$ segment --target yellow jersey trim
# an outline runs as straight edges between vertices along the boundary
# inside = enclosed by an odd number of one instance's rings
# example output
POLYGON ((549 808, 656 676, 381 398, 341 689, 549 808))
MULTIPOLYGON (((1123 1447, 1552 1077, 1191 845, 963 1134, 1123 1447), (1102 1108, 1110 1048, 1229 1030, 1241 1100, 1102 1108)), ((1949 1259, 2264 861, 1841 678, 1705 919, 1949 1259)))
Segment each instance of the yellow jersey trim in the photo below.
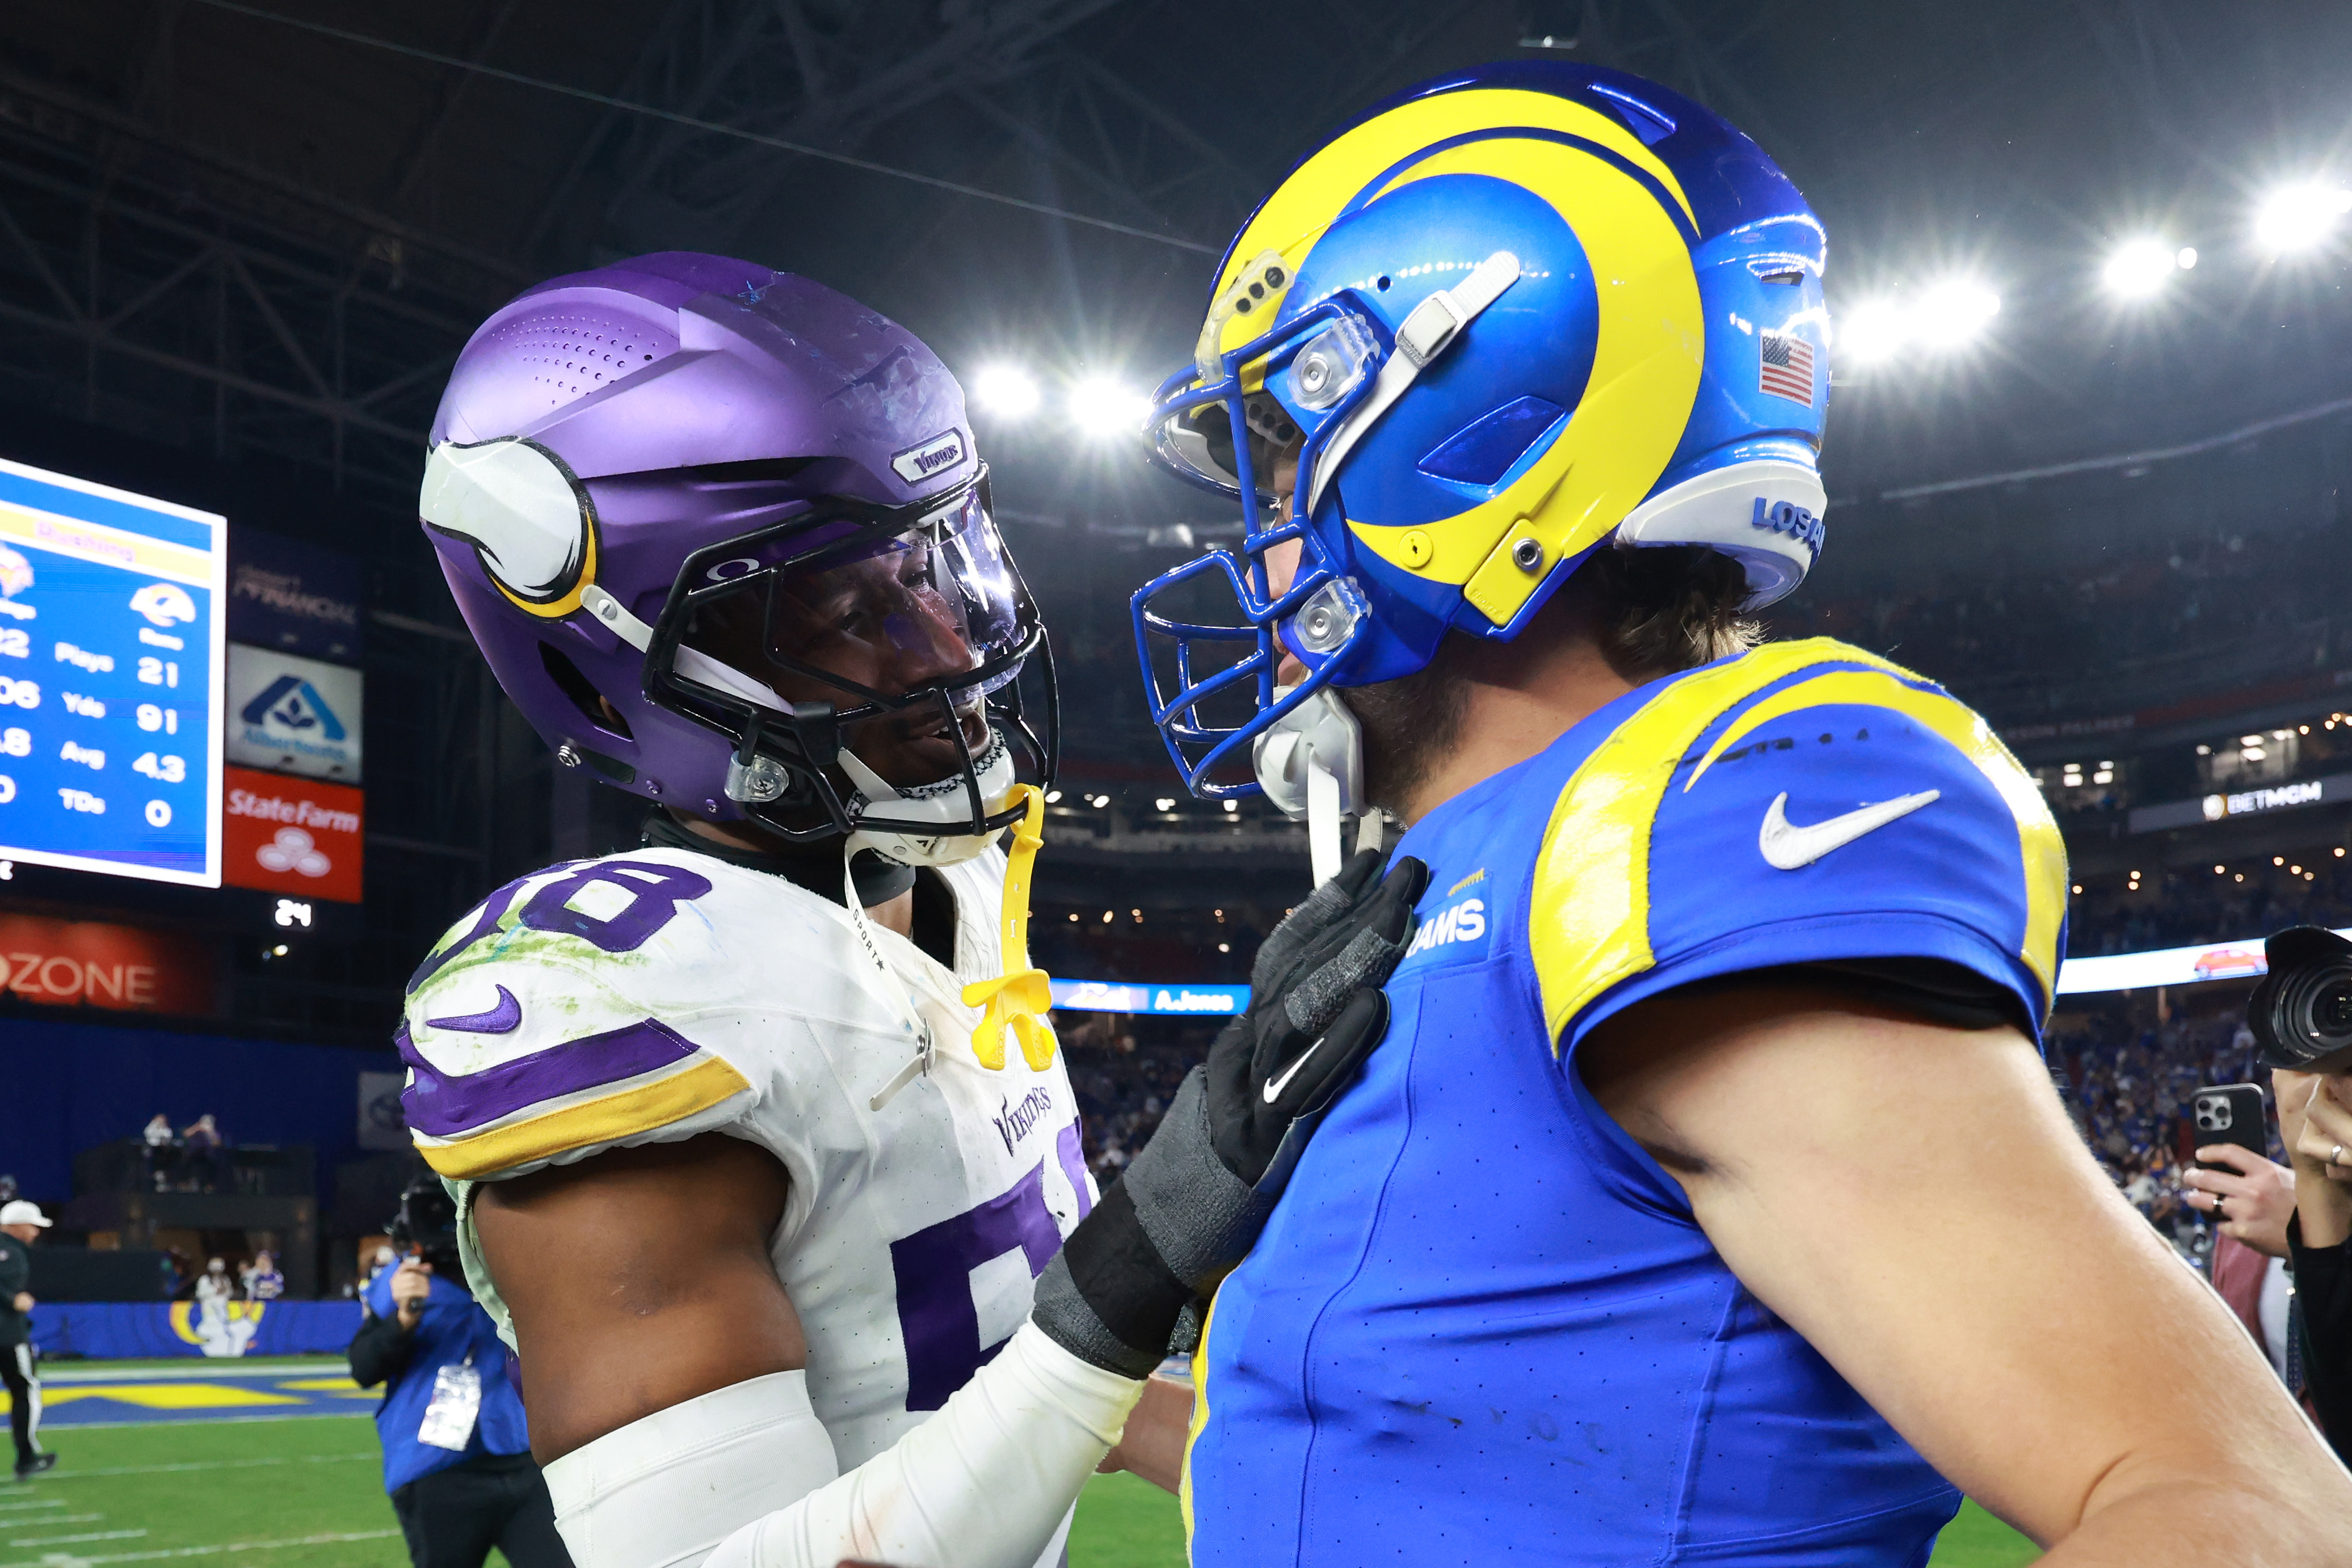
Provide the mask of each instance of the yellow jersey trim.
POLYGON ((1977 714, 1947 695, 1906 684, 1890 669, 1833 672, 1812 677, 1769 696, 1744 713, 1716 740, 1685 788, 1686 791, 1725 750, 1761 726, 1808 707, 1829 705, 1877 706, 1901 713, 1946 740, 1972 762, 2009 806, 2017 824, 2027 922, 2020 956, 2040 982, 2046 1009, 2054 993, 2060 927, 2063 918, 2067 869, 2063 840, 2031 776, 1977 714))
POLYGON ((1194 1396, 1181 1468, 1178 1495, 1189 1560, 1195 1522, 1192 1459, 1193 1448, 1204 1431, 1210 1419, 1208 1384, 1209 1343, 1216 1311, 1216 1293, 1213 1291, 1191 1364, 1194 1396))
POLYGON ((457 1179, 479 1179, 580 1149, 645 1134, 707 1110, 750 1088, 748 1081, 726 1061, 712 1057, 687 1070, 623 1092, 460 1139, 418 1143, 420 1154, 437 1174, 457 1179))
POLYGON ((1571 775, 1554 805, 1538 855, 1528 918, 1531 954, 1555 1056, 1568 1024, 1599 995, 1655 963, 1650 939, 1650 836, 1674 773, 1702 734, 1730 708, 1776 681, 1823 664, 1864 664, 1870 669, 1827 674, 1765 700, 1719 738, 1695 770, 1692 783, 1739 736, 1777 716, 1827 701, 1852 702, 1899 711, 1951 743, 1980 770, 2009 806, 2018 823, 2028 916, 2021 958, 2042 984, 2045 1009, 2053 991, 2065 888, 2063 844, 2029 776, 1975 714, 1948 696, 1904 684, 1910 672, 1828 638, 1769 644, 1726 664, 1672 682, 1603 739, 1571 775))

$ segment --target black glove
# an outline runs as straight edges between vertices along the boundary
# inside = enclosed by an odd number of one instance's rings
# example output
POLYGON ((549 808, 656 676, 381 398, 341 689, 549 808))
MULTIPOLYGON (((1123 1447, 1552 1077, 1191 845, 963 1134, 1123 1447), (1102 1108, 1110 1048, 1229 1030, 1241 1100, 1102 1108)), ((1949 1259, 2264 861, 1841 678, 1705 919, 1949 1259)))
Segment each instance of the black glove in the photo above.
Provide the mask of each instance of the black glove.
POLYGON ((1228 1171, 1271 1197, 1277 1197, 1311 1125, 1385 1032, 1388 1014, 1382 986, 1407 949, 1414 929, 1413 908, 1427 883, 1427 867, 1407 856, 1383 879, 1384 852, 1360 852, 1274 929, 1254 960, 1249 1009, 1225 1028, 1211 1049, 1205 1070, 1209 1120, 1215 1154, 1228 1171))
POLYGON ((1382 882, 1382 853, 1365 851, 1292 912, 1269 936, 1254 963, 1251 1007, 1220 1033, 1204 1065, 1189 1072, 1158 1130, 1039 1278, 1033 1319, 1066 1349, 1097 1366, 1141 1378, 1164 1357, 1181 1312, 1248 1253, 1319 1115, 1380 1040, 1388 1018, 1381 987, 1410 945, 1413 904, 1427 883, 1427 867, 1409 856, 1382 882))

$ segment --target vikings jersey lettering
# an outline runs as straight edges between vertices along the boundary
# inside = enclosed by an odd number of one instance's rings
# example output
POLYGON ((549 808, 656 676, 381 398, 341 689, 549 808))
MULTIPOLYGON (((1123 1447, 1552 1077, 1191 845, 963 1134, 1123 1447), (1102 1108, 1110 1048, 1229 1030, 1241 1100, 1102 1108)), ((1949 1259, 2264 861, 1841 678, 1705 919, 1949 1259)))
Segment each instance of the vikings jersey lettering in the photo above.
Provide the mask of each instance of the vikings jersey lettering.
POLYGON ((845 1469, 878 1452, 968 1380, 1027 1317, 1034 1279, 1094 1199, 1074 1101, 1059 1056, 1040 1071, 1013 1050, 998 1071, 982 1067, 969 1043, 979 1012, 961 1004, 961 985, 999 974, 998 917, 1006 862, 999 852, 939 872, 956 899, 954 971, 890 931, 870 931, 887 975, 866 952, 846 912, 780 877, 680 850, 648 849, 552 868, 501 888, 455 928, 412 979, 399 1045, 410 1071, 403 1103, 419 1150, 460 1193, 460 1243, 479 1298, 512 1343, 508 1313, 480 1263, 468 1202, 474 1186, 625 1147, 719 1132, 765 1147, 790 1173, 790 1197, 772 1257, 808 1336, 807 1390, 845 1469), (872 1102, 917 1054, 905 1005, 916 1008, 938 1045, 930 1065, 876 1109, 872 1102))
POLYGON ((1391 1031, 1319 1129, 1255 1250, 1216 1293, 1195 1368, 1198 1396, 1185 1484, 1194 1564, 1708 1562, 1892 1567, 1923 1563, 1958 1496, 1811 1346, 1741 1287, 1696 1222, 1678 1186, 1599 1108, 1577 1072, 1576 1049, 1597 1023, 1644 998, 1699 980, 1794 964, 1923 958, 1958 964, 2014 1001, 2021 1023, 2045 1018, 2061 945, 2066 869, 2059 836, 2032 781, 1977 716, 1928 682, 1856 649, 1820 640, 1774 645, 1641 687, 1579 724, 1542 754, 1450 800, 1412 829, 1399 847, 1432 868, 1417 936, 1389 984, 1391 1031))

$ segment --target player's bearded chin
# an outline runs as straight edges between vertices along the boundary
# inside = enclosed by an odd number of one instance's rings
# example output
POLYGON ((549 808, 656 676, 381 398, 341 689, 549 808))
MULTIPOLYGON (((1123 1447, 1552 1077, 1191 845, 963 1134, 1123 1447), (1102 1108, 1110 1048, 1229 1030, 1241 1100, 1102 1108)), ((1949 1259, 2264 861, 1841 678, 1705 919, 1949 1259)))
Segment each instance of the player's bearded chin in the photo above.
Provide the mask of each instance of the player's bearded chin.
POLYGON ((1418 673, 1394 681, 1346 689, 1340 695, 1359 720, 1363 737, 1366 794, 1372 804, 1410 821, 1409 808, 1437 760, 1457 744, 1466 708, 1468 683, 1444 643, 1430 664, 1418 673))

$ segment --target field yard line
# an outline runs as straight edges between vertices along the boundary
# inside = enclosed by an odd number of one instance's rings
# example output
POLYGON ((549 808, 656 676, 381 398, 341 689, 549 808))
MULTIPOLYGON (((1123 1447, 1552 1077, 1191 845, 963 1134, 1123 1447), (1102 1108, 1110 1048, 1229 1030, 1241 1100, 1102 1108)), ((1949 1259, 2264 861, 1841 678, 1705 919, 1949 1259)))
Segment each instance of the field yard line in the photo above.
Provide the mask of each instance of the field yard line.
POLYGON ((164 1364, 129 1363, 46 1364, 40 1375, 45 1382, 59 1384, 184 1379, 295 1377, 330 1370, 348 1370, 348 1360, 341 1356, 320 1356, 261 1364, 226 1358, 207 1358, 164 1364))
MULTIPOLYGON (((41 1476, 42 1485, 65 1480, 130 1475, 139 1475, 280 1466, 298 1463, 322 1463, 379 1460, 377 1452, 361 1451, 347 1454, 265 1458, 221 1461, 194 1461, 145 1466, 112 1467, 74 1470, 54 1469, 41 1476)), ((22 1507, 51 1506, 38 1502, 1 1506, 22 1507)))
POLYGON ((36 1501, 19 1502, 0 1504, 0 1511, 18 1511, 29 1510, 63 1507, 67 1506, 62 1500, 52 1499, 36 1501))
POLYGON ((62 1524, 89 1522, 100 1520, 105 1516, 101 1513, 86 1513, 84 1514, 51 1515, 0 1521, 0 1530, 14 1528, 33 1528, 62 1524))
POLYGON ((0 1568, 96 1568, 96 1565, 165 1560, 237 1552, 259 1551, 320 1544, 364 1542, 396 1537, 401 1533, 397 1529, 358 1532, 327 1533, 284 1540, 237 1542, 85 1556, 70 1556, 60 1553, 39 1559, 29 1559, 0 1564, 0 1568))
POLYGON ((23 1539, 9 1543, 12 1547, 19 1548, 142 1538, 150 1533, 145 1528, 101 1532, 86 1532, 53 1537, 23 1539))
POLYGON ((343 1411, 321 1411, 311 1408, 296 1408, 275 1414, 219 1416, 198 1415, 152 1420, 80 1420, 68 1416, 51 1416, 45 1420, 44 1429, 52 1435, 62 1432, 102 1431, 121 1428, 304 1419, 373 1419, 373 1412, 343 1411))

